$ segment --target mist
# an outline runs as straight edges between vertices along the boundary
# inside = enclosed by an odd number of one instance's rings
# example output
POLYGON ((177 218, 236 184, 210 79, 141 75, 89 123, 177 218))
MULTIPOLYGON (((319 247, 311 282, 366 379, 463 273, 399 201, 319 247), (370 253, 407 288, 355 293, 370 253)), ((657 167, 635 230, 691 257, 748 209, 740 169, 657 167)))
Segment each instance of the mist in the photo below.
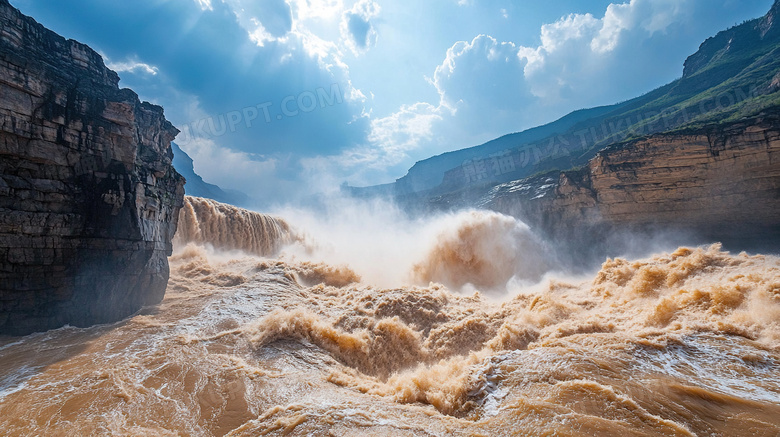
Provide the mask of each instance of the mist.
POLYGON ((205 244, 217 251, 240 251, 257 256, 273 256, 290 263, 307 262, 349 269, 361 278, 362 283, 384 288, 442 284, 452 291, 470 294, 477 291, 499 298, 520 293, 550 281, 586 277, 597 271, 608 257, 640 258, 676 249, 681 241, 694 239, 679 232, 607 232, 584 234, 575 239, 556 241, 516 218, 493 211, 472 209, 412 214, 386 198, 357 199, 331 193, 305 205, 288 205, 276 207, 267 214, 252 212, 204 199, 188 198, 182 213, 175 243, 180 249, 188 243, 205 244))

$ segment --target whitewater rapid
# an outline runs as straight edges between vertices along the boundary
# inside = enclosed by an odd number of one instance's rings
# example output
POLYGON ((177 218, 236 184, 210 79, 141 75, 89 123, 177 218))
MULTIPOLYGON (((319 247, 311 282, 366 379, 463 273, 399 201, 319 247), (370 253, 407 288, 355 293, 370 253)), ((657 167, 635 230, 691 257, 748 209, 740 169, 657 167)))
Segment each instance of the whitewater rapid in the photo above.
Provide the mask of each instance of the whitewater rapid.
POLYGON ((342 252, 280 218, 244 211, 198 199, 188 199, 171 262, 171 279, 164 302, 121 323, 84 329, 66 328, 24 337, 0 339, 0 428, 7 435, 484 435, 740 435, 777 436, 780 426, 780 259, 767 255, 728 254, 718 245, 678 249, 639 260, 611 258, 585 280, 555 274, 554 257, 523 223, 491 212, 469 211, 437 220, 435 230, 424 228, 430 239, 396 237, 410 256, 399 265, 394 255, 345 248, 342 252), (394 287, 379 286, 370 281, 377 273, 348 264, 350 253, 387 259, 387 269, 408 272, 394 287), (319 259, 324 256, 340 260, 332 265, 319 259))

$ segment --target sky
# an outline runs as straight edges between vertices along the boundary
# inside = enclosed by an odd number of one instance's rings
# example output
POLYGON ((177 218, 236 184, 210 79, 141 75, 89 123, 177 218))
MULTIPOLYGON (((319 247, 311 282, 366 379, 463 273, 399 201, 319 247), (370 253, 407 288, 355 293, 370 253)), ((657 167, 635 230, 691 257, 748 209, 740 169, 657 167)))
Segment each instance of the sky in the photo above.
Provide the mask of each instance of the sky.
POLYGON ((122 87, 132 88, 144 100, 164 106, 166 117, 182 131, 175 141, 193 158, 196 172, 209 182, 250 194, 261 207, 336 189, 343 183, 360 186, 390 182, 404 175, 414 162, 447 151, 480 144, 500 136, 550 122, 574 110, 615 103, 641 95, 681 76, 683 62, 709 35, 767 13, 772 0, 437 0, 10 0, 15 7, 61 35, 84 42, 103 55, 107 65, 119 73, 122 87))

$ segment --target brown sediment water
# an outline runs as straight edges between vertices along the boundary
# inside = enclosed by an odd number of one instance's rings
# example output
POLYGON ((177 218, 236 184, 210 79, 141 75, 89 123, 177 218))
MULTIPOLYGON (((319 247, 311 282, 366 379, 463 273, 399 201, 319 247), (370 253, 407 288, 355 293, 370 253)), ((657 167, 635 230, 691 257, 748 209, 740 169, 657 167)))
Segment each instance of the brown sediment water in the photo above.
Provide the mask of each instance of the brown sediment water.
POLYGON ((194 243, 216 247, 224 251, 235 250, 258 256, 274 256, 284 245, 292 242, 296 238, 291 231, 290 226, 283 219, 217 202, 210 199, 186 196, 179 215, 178 228, 173 242, 174 246, 182 247, 188 243, 194 243))
POLYGON ((444 229, 437 234, 437 239, 420 262, 414 265, 413 270, 414 277, 417 282, 427 283, 433 281, 455 288, 470 284, 482 289, 502 289, 514 277, 530 281, 538 281, 549 268, 546 262, 543 244, 539 241, 525 224, 505 215, 482 211, 471 211, 458 215, 456 225, 444 229))
POLYGON ((192 212, 181 217, 199 224, 184 226, 171 262, 171 279, 164 303, 120 323, 84 329, 67 328, 0 341, 0 428, 4 435, 411 435, 709 436, 714 435, 778 436, 780 432, 780 259, 767 255, 729 254, 716 245, 680 249, 638 260, 609 259, 589 278, 572 280, 544 272, 554 266, 533 256, 544 250, 524 225, 494 213, 472 212, 455 216, 426 249, 410 257, 409 285, 378 287, 349 265, 336 265, 288 256, 265 258, 291 241, 292 228, 280 218, 234 215, 207 202, 188 200, 192 212), (541 281, 537 286, 517 290, 505 285, 514 278, 541 281), (211 228, 208 216, 222 224, 211 228), (495 290, 487 294, 473 291, 483 288, 495 290))

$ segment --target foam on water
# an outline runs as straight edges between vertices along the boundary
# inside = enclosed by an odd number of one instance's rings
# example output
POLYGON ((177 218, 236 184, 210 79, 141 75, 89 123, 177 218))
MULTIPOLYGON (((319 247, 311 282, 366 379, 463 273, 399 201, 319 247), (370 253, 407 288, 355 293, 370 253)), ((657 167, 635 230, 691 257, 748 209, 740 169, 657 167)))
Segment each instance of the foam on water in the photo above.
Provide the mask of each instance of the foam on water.
MULTIPOLYGON (((526 433, 568 435, 729 435, 749 428, 759 435, 776 435, 780 430, 780 261, 777 257, 727 254, 718 245, 680 249, 639 260, 609 259, 587 280, 556 279, 553 258, 528 227, 512 218, 488 212, 469 211, 434 218, 420 230, 398 231, 395 248, 357 234, 331 265, 325 258, 339 251, 337 237, 321 244, 317 236, 340 236, 341 230, 316 229, 306 234, 290 225, 257 226, 258 217, 241 213, 242 220, 214 219, 223 226, 213 244, 204 245, 189 236, 171 258, 171 279, 164 303, 117 324, 83 329, 68 328, 7 341, 0 346, 0 427, 11 435, 46 434, 328 435, 372 434, 455 435, 526 433), (230 226, 241 236, 251 227, 256 234, 242 250, 230 226), (385 258, 385 276, 365 266, 385 258), (376 277, 389 279, 390 288, 372 282, 376 277), (282 254, 276 259, 263 258, 274 252, 282 254)), ((203 223, 205 215, 197 211, 192 217, 203 223)))

